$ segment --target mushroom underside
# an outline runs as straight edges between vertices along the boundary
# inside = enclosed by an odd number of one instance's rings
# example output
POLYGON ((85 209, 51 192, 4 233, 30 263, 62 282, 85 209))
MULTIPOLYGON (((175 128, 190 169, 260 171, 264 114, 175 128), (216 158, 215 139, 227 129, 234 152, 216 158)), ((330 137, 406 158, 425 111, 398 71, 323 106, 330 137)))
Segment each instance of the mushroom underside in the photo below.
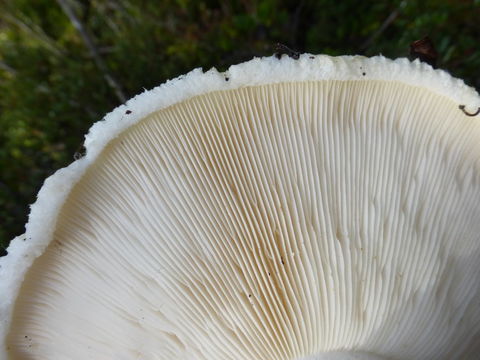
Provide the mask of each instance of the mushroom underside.
POLYGON ((11 359, 128 359, 265 360, 334 358, 334 351, 357 352, 388 359, 472 359, 480 338, 479 282, 480 272, 480 126, 464 115, 452 100, 428 90, 394 81, 343 81, 327 80, 271 84, 207 93, 153 113, 112 140, 70 193, 59 215, 52 242, 28 271, 17 301, 7 342, 11 359))

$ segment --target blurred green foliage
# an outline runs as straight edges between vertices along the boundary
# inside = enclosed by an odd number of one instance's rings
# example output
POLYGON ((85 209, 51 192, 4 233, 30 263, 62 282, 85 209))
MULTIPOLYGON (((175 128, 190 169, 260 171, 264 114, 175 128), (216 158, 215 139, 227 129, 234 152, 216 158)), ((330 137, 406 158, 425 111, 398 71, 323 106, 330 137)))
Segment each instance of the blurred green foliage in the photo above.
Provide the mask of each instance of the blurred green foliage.
POLYGON ((290 1, 270 0, 251 1, 175 0, 152 1, 140 0, 3 0, 0 4, 0 247, 5 248, 12 237, 23 232, 28 212, 28 204, 33 203, 44 178, 73 160, 73 156, 83 142, 83 135, 92 124, 127 98, 197 67, 226 69, 230 65, 258 56, 272 55, 276 41, 285 44, 296 50, 334 55, 345 54, 383 55, 394 58, 408 56, 409 43, 426 35, 433 39, 439 53, 439 66, 480 89, 480 53, 478 41, 480 37, 480 0, 367 1, 347 0, 290 1), (85 34, 94 48, 88 46, 85 34), (69 17, 65 6, 72 11, 69 17))

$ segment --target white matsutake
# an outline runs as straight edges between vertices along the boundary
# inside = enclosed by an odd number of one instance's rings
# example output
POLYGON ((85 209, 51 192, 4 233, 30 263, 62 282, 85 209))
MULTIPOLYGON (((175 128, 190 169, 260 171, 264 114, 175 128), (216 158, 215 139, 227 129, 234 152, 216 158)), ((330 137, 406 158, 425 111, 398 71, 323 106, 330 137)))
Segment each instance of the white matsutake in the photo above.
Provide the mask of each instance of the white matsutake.
POLYGON ((230 68, 226 73, 194 71, 134 98, 92 127, 86 138, 87 155, 46 180, 31 211, 25 234, 15 239, 0 262, 0 360, 135 360, 253 360, 478 359, 480 336, 480 116, 467 116, 480 107, 480 96, 461 81, 417 61, 356 57, 333 57, 304 54, 297 61, 288 57, 256 59, 230 68))

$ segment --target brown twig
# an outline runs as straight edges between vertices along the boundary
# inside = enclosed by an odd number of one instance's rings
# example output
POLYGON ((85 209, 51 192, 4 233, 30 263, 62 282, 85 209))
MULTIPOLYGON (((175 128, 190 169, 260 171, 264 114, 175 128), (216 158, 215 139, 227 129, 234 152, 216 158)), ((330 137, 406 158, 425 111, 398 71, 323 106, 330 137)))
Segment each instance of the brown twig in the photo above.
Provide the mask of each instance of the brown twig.
POLYGON ((467 107, 464 105, 459 105, 459 109, 462 110, 463 113, 468 116, 472 117, 476 116, 480 114, 480 107, 478 108, 476 112, 472 113, 467 112, 465 108, 467 107))

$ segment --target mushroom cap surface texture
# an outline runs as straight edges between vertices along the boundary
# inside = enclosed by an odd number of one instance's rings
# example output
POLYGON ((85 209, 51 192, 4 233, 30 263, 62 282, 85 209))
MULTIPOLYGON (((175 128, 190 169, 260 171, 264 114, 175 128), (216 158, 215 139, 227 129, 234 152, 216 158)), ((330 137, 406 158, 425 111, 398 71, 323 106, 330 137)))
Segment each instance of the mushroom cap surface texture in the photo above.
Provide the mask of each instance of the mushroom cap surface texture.
POLYGON ((458 106, 473 114, 480 105, 480 96, 460 80, 422 63, 399 59, 303 55, 297 60, 286 57, 255 59, 232 67, 226 72, 196 70, 133 98, 94 125, 85 139, 86 155, 46 180, 31 211, 25 234, 14 239, 0 263, 0 359, 30 360, 123 359, 190 360, 478 359, 480 344, 480 116, 470 118, 458 106))

